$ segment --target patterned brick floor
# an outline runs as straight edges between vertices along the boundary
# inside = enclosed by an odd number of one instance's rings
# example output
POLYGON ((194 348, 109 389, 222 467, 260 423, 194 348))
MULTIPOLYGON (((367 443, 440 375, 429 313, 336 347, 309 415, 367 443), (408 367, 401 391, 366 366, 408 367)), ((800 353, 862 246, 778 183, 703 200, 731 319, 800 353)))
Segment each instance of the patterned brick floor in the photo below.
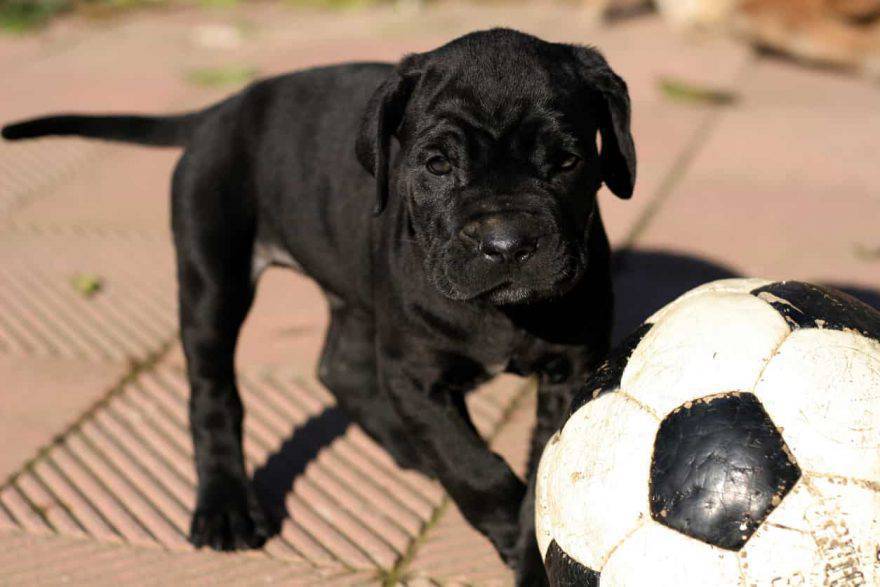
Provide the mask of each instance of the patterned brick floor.
MULTIPOLYGON (((167 226, 168 184, 176 152, 57 139, 14 145, 0 142, 0 584, 314 584, 505 585, 513 580, 488 543, 467 524, 436 483, 398 467, 357 427, 348 422, 312 375, 326 321, 324 299, 306 279, 271 270, 263 279, 237 358, 247 410, 246 451, 257 485, 285 522, 263 551, 228 555, 193 551, 184 540, 194 492, 182 359, 177 340, 173 255, 167 226), (73 284, 77 279, 98 284, 92 294, 73 284)), ((265 74, 350 59, 394 59, 407 52, 426 49, 469 30, 505 24, 554 39, 596 44, 630 84, 641 175, 632 201, 599 195, 613 244, 632 247, 616 273, 619 336, 668 300, 702 281, 737 273, 831 281, 877 305, 880 274, 875 218, 880 218, 879 173, 875 160, 880 89, 858 80, 757 57, 732 41, 674 35, 654 16, 597 28, 572 4, 535 2, 507 6, 442 3, 417 13, 384 8, 362 12, 319 13, 256 3, 227 10, 135 14, 115 22, 65 21, 34 37, 0 38, 4 118, 68 109, 174 111, 209 103, 230 89, 199 87, 185 81, 191 68, 246 65, 265 74), (656 88, 660 76, 735 89, 741 94, 738 104, 728 109, 671 101, 656 88), (208 47, 198 41, 206 28, 220 24, 239 37, 232 47, 208 47)), ((504 377, 468 399, 479 427, 497 451, 521 473, 534 406, 534 391, 527 381, 504 377)))
MULTIPOLYGON (((295 373, 264 370, 256 374, 241 373, 243 399, 246 406, 245 449, 254 479, 270 510, 284 515, 280 534, 268 542, 262 555, 310 568, 332 568, 371 571, 377 576, 394 568, 447 503, 440 486, 417 474, 398 469, 388 455, 335 407, 334 399, 316 383, 295 373)), ((134 377, 88 413, 0 488, 0 528, 45 536, 53 535, 177 552, 192 551, 185 538, 193 502, 195 480, 186 418, 187 402, 185 378, 178 368, 158 365, 134 377)), ((489 438, 509 419, 509 411, 526 391, 522 382, 501 379, 468 399, 477 427, 489 438)), ((448 542, 449 524, 445 521, 430 534, 448 542)), ((463 522, 455 520, 452 531, 463 522)))

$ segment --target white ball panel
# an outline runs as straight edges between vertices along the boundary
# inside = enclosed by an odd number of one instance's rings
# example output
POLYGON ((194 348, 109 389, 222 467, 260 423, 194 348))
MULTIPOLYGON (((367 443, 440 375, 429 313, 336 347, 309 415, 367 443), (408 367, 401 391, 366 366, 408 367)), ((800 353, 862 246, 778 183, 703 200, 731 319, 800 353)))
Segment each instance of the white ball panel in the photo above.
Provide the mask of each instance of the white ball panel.
POLYGON ((677 298, 656 312, 645 321, 648 323, 655 323, 662 320, 666 313, 676 308, 686 301, 696 296, 711 293, 737 293, 748 294, 755 289, 765 286, 773 282, 772 281, 758 278, 730 278, 713 281, 702 285, 688 291, 677 298))
POLYGON ((822 550, 826 566, 825 584, 870 585, 880 585, 880 563, 877 558, 880 547, 880 487, 856 483, 850 480, 809 477, 808 484, 819 496, 807 519, 811 523, 816 541, 822 550))
POLYGON ((648 501, 650 465, 654 439, 660 423, 630 399, 618 393, 609 393, 585 405, 568 420, 555 447, 554 463, 549 465, 542 493, 547 509, 542 527, 550 526, 549 532, 565 552, 579 562, 596 571, 600 570, 609 552, 643 520, 649 518, 648 501))
POLYGON ((880 541, 880 493, 868 486, 847 480, 822 478, 808 475, 799 482, 759 528, 739 554, 743 571, 750 584, 768 585, 880 585, 880 564, 877 560, 877 551, 880 541))
POLYGON ((621 388, 640 402, 649 406, 661 417, 684 403, 709 395, 732 391, 751 391, 766 363, 779 345, 791 331, 784 319, 771 306, 751 295, 720 291, 694 297, 672 309, 649 331, 633 353, 622 377, 621 388))
POLYGON ((630 536, 613 552, 602 571, 600 578, 601 587, 627 587, 645 585, 656 587, 676 587, 737 586, 741 584, 739 562, 735 553, 715 547, 688 537, 650 520, 630 536))
POLYGON ((556 432, 547 443, 538 466, 535 496, 536 535, 542 560, 545 560, 548 548, 553 539, 553 529, 550 514, 551 509, 556 509, 556 505, 551 506, 551 502, 555 499, 552 493, 547 491, 550 486, 549 479, 554 473, 558 457, 557 453, 561 432, 556 432))
POLYGON ((834 330, 805 329, 796 331, 784 342, 768 365, 755 388, 755 393, 776 425, 783 431, 783 436, 802 470, 851 477, 880 482, 880 364, 880 343, 854 333, 834 330))
POLYGON ((799 481, 767 518, 738 554, 742 571, 750 585, 820 585, 824 583, 824 561, 820 550, 812 536, 806 520, 807 513, 814 504, 815 499, 803 481, 799 481))

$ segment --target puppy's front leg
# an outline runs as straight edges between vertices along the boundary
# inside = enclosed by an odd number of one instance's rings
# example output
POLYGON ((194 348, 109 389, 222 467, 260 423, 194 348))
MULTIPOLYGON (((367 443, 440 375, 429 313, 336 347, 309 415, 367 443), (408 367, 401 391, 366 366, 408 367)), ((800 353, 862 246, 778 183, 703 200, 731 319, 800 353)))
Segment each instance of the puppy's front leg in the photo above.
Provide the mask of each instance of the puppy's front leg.
POLYGON ((520 518, 520 535, 518 549, 517 584, 522 585, 547 585, 547 578, 542 559, 538 548, 535 530, 535 488, 537 468, 546 443, 561 424, 570 405, 575 384, 567 378, 561 379, 553 373, 542 372, 539 376, 538 403, 536 413, 536 422, 532 434, 527 471, 528 490, 521 507, 520 518))
POLYGON ((517 582, 521 585, 539 585, 548 583, 535 535, 535 488, 537 469, 546 444, 555 432, 560 429, 569 411, 574 394, 607 354, 609 344, 607 334, 610 329, 607 324, 604 328, 598 328, 593 339, 584 339, 585 344, 572 347, 560 346, 549 349, 548 359, 538 366, 538 386, 536 420, 532 435, 527 470, 528 491, 523 501, 520 516, 519 562, 517 569, 517 582))
POLYGON ((468 372, 474 368, 467 363, 459 365, 447 360, 443 368, 397 359, 380 363, 381 382, 385 385, 415 447, 426 464, 431 468, 470 524, 487 537, 508 565, 515 567, 519 511, 526 487, 500 456, 492 452, 471 423, 464 402, 464 393, 478 382, 468 372))

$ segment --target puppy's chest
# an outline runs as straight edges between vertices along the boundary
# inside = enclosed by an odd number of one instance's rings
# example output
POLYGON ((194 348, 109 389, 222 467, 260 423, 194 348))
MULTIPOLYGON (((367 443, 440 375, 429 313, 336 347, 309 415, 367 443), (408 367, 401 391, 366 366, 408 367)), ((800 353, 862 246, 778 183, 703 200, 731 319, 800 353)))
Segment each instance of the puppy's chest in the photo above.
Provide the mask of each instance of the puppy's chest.
POLYGON ((411 315, 413 319, 408 325, 401 325, 409 333, 404 338, 410 342, 402 350, 405 354, 427 352, 429 356, 450 357, 459 357, 480 365, 487 373, 494 374, 503 371, 512 355, 522 343, 522 334, 514 330, 509 323, 497 317, 485 315, 468 316, 442 316, 415 304, 411 315))
POLYGON ((486 375, 494 375, 505 372, 527 375, 546 370, 546 366, 556 364, 561 360, 566 364, 579 363, 577 356, 589 352, 583 345, 554 344, 544 340, 528 329, 518 325, 502 312, 489 308, 455 314, 442 312, 414 303, 406 314, 409 319, 397 324, 407 334, 400 339, 408 341, 398 349, 416 361, 425 360, 432 362, 456 364, 462 360, 471 365, 477 364, 486 375))
POLYGON ((561 356, 569 354, 572 349, 560 347, 542 341, 526 331, 511 327, 507 324, 498 324, 494 329, 488 328, 479 332, 475 332, 468 345, 460 350, 465 350, 470 357, 480 363, 489 375, 496 375, 506 371, 520 375, 530 375, 541 370, 546 363, 552 362, 561 356))
POLYGON ((495 332, 488 332, 476 338, 470 346, 471 356, 478 361, 489 375, 496 375, 506 371, 511 361, 518 353, 518 349, 523 343, 521 334, 512 332, 501 333, 495 332))

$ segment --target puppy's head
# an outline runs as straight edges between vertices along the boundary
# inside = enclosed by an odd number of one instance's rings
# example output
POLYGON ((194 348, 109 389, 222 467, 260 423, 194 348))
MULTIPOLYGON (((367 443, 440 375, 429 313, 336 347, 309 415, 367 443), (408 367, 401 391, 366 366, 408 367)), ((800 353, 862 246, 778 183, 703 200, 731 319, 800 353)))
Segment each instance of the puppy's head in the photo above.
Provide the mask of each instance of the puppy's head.
POLYGON ((631 197, 635 176, 635 152, 630 130, 630 108, 626 84, 611 70, 602 56, 592 48, 546 42, 511 30, 497 29, 466 35, 434 51, 408 56, 375 92, 366 110, 356 150, 360 161, 377 179, 377 214, 383 210, 390 189, 406 210, 411 238, 422 247, 426 273, 443 295, 462 300, 481 298, 496 304, 523 303, 560 295, 579 281, 589 261, 588 238, 596 208, 596 192, 603 182, 620 198, 631 197), (393 163, 388 162, 392 137, 400 147, 393 163))

